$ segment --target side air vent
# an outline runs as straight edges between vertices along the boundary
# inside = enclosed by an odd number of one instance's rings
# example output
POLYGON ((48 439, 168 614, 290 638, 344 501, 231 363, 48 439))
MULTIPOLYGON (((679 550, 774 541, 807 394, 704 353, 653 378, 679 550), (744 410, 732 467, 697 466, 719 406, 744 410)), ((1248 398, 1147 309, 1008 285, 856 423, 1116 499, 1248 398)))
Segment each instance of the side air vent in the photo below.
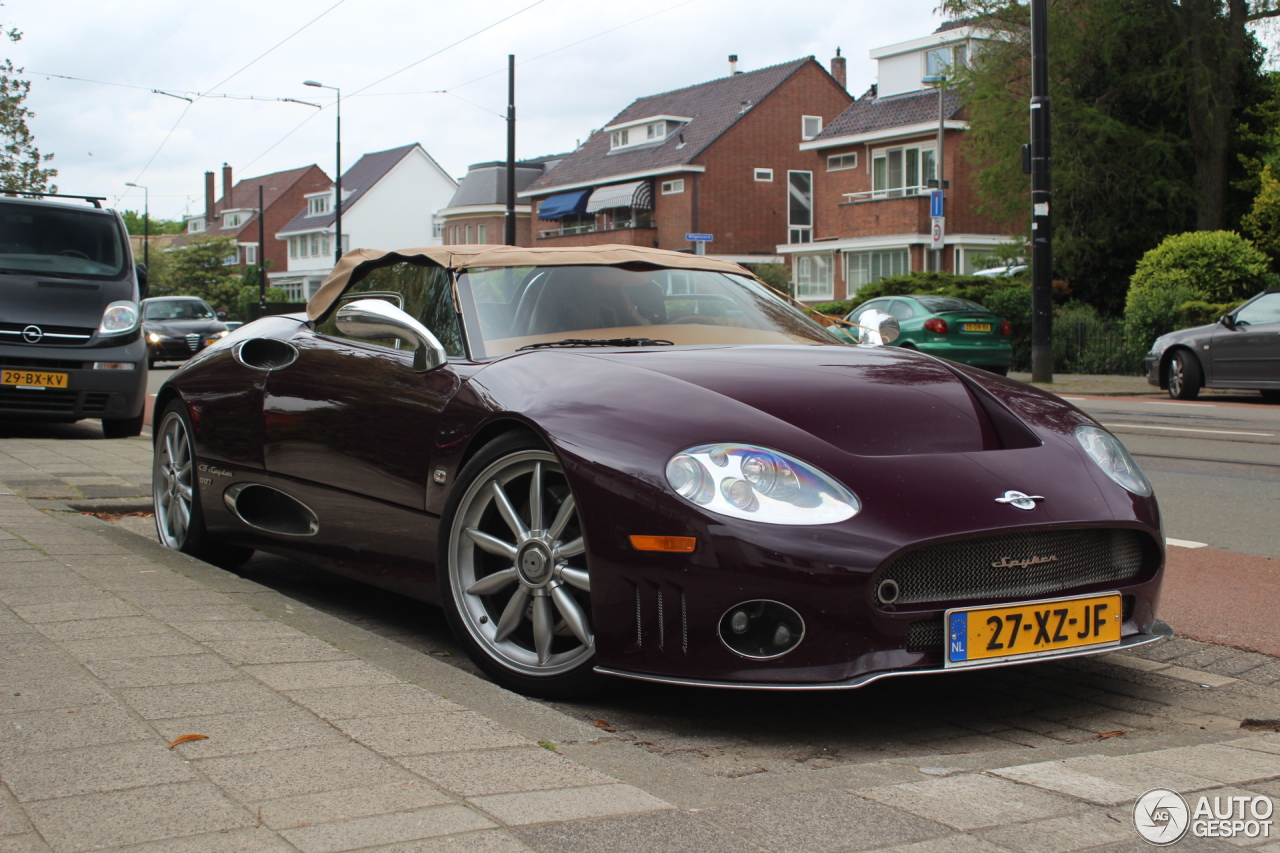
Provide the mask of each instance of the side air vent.
POLYGON ((628 647, 628 651, 664 655, 677 654, 687 655, 689 638, 688 613, 689 604, 685 591, 674 584, 653 582, 647 580, 638 582, 627 579, 632 588, 632 606, 634 610, 634 621, 627 633, 633 641, 628 647))
POLYGON ((298 350, 291 344, 268 338, 254 338, 246 341, 236 346, 232 351, 236 360, 248 367, 260 370, 272 370, 284 368, 292 364, 298 358, 298 350))
POLYGON ((275 534, 290 536, 314 536, 319 530, 318 518, 310 508, 296 499, 282 492, 264 485, 251 483, 238 483, 224 491, 224 501, 230 510, 245 523, 252 527, 275 534))

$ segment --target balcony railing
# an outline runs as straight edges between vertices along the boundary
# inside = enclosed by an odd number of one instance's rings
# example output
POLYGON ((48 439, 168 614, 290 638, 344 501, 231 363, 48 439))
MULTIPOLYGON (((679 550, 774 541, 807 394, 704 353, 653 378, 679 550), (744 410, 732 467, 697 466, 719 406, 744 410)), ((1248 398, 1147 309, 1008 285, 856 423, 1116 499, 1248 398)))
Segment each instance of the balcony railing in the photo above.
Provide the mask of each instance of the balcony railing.
POLYGON ((921 185, 900 188, 884 189, 854 193, 847 193, 841 194, 852 203, 891 198, 914 197, 926 197, 933 188, 921 185))
POLYGON ((646 216, 627 220, 602 223, 594 223, 566 226, 556 229, 537 232, 540 239, 544 238, 642 228, 655 228, 652 217, 646 216))

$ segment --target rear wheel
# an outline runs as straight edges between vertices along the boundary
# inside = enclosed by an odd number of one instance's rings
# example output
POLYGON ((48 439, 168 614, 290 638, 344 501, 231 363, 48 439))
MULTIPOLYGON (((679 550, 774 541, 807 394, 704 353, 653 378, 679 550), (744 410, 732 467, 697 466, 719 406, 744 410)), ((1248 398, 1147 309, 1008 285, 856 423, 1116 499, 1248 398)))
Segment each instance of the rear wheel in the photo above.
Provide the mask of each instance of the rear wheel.
POLYGON ((587 692, 597 681, 588 571, 583 535, 575 501, 558 459, 541 442, 529 435, 513 434, 499 439, 482 449, 465 467, 443 515, 438 566, 442 602, 454 634, 476 663, 499 684, 521 693, 548 698, 566 698, 587 692))
POLYGON ((233 568, 245 562, 253 553, 252 549, 217 541, 210 537, 205 527, 199 499, 194 447, 188 416, 180 400, 175 400, 165 409, 157 429, 154 446, 152 491, 156 526, 161 544, 224 568, 233 568))
POLYGON ((1280 390, 1262 390, 1261 393, 1264 402, 1272 404, 1280 404, 1280 390))
POLYGON ((1168 366, 1168 391, 1171 398, 1182 400, 1191 400, 1197 397, 1202 386, 1203 378, 1201 367, 1196 357, 1185 350, 1180 350, 1175 353, 1168 366))
POLYGON ((140 412, 136 417, 120 419, 102 419, 102 429, 104 437, 108 439, 115 439, 133 437, 140 435, 144 420, 144 412, 140 412))

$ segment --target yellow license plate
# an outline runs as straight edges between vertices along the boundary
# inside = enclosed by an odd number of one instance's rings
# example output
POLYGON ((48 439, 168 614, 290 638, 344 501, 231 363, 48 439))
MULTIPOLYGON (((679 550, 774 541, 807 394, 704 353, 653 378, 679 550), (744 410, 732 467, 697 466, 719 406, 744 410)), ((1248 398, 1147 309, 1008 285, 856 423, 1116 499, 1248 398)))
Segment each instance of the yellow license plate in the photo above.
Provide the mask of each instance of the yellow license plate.
POLYGON ((1018 604, 948 610, 945 617, 947 628, 947 667, 1045 655, 1073 649, 1118 645, 1121 639, 1122 603, 1120 593, 1103 594, 1018 604))
POLYGON ((68 386, 69 374, 37 371, 13 370, 5 369, 0 376, 0 384, 14 386, 64 388, 68 386))
POLYGON ((962 331, 971 332, 990 332, 993 326, 989 323, 962 323, 962 331))

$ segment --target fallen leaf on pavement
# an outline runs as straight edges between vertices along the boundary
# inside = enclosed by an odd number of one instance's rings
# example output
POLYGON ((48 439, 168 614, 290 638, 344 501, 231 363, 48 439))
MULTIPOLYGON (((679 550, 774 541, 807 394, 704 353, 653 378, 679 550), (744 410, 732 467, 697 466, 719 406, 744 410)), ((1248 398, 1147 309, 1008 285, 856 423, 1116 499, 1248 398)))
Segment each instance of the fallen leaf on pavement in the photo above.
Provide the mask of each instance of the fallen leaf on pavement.
POLYGON ((1099 733, 1098 738, 1103 739, 1122 736, 1128 733, 1122 730, 1113 730, 1110 731, 1099 733))
POLYGON ((177 745, 184 743, 206 739, 209 737, 201 734, 185 734, 176 738, 168 745, 168 749, 172 749, 177 745))
POLYGON ((595 721, 594 726, 608 732, 616 732, 616 728, 611 727, 608 721, 602 719, 595 721))

